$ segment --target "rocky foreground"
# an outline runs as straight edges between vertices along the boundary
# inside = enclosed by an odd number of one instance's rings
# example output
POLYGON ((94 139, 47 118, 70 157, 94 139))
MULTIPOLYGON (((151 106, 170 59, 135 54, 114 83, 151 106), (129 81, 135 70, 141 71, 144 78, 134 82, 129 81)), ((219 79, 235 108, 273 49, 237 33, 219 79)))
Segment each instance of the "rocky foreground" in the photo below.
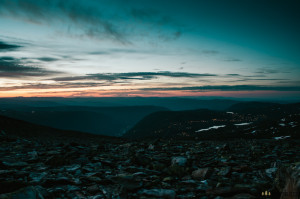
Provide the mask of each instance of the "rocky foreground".
POLYGON ((299 150, 300 140, 237 140, 224 142, 220 141, 175 142, 158 140, 145 142, 132 142, 120 141, 112 143, 87 143, 59 141, 41 141, 15 137, 8 137, 3 134, 0 138, 0 198, 25 198, 29 199, 40 198, 91 198, 95 199, 106 198, 211 198, 219 199, 224 198, 266 198, 262 193, 271 194, 268 198, 297 198, 299 193, 300 155, 299 150))

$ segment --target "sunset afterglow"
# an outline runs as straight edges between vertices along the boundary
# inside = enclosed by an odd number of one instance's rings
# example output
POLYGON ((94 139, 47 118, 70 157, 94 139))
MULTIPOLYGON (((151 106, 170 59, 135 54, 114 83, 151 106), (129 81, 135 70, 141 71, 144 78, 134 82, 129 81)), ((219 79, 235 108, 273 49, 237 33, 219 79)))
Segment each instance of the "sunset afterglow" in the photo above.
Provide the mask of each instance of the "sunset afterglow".
POLYGON ((264 1, 200 1, 196 0, 180 1, 155 1, 122 0, 106 1, 80 0, 74 1, 50 0, 0 0, 0 97, 47 97, 51 96, 62 97, 124 97, 139 96, 143 97, 204 96, 278 98, 284 97, 296 99, 300 98, 300 53, 299 4, 295 1, 284 2, 264 1))

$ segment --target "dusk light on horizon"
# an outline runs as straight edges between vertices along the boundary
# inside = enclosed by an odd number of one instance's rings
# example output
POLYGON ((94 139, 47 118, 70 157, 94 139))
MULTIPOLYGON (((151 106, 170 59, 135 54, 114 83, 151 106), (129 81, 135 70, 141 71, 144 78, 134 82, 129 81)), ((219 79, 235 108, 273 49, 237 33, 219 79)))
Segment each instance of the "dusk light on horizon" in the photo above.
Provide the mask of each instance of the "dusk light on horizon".
POLYGON ((215 0, 210 1, 198 0, 153 0, 38 0, 0 0, 0 97, 138 97, 204 96, 266 98, 281 98, 300 99, 300 2, 292 0, 285 1, 215 0))

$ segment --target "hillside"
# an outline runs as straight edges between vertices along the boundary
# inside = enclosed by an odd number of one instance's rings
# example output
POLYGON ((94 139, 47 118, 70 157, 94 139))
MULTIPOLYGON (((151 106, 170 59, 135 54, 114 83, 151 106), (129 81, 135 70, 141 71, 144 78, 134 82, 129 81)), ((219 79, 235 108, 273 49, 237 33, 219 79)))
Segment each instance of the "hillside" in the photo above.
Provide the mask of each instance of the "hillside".
POLYGON ((190 111, 169 111, 153 113, 142 120, 124 135, 125 138, 136 139, 148 138, 201 139, 220 139, 243 138, 268 138, 281 139, 280 136, 288 136, 284 138, 299 138, 300 108, 299 104, 286 104, 288 105, 261 103, 257 109, 250 105, 255 105, 258 103, 243 103, 229 108, 227 112, 223 111, 200 110, 190 111))
POLYGON ((87 132, 97 134, 112 136, 120 136, 148 114, 158 111, 167 110, 165 108, 153 106, 141 106, 109 107, 100 107, 78 106, 64 106, 46 107, 18 106, 16 107, 4 108, 0 111, 0 115, 2 115, 38 124, 66 130, 71 130, 87 132))
POLYGON ((16 119, 11 118, 4 116, 0 116, 0 133, 3 138, 12 138, 19 137, 32 140, 43 141, 47 142, 52 141, 56 142, 58 141, 67 143, 68 142, 76 141, 77 142, 90 142, 115 141, 120 139, 118 138, 112 137, 92 134, 83 132, 76 131, 62 130, 49 127, 35 124, 16 119))

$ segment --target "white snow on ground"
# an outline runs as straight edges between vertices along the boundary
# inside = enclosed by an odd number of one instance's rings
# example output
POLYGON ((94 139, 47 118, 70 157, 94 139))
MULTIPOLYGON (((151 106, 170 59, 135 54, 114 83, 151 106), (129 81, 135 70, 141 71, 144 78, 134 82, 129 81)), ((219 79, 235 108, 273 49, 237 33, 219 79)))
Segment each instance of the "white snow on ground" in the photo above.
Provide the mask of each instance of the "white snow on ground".
POLYGON ((233 125, 240 126, 250 125, 252 123, 238 123, 240 124, 235 124, 233 125))
POLYGON ((201 129, 194 132, 197 132, 208 131, 208 130, 222 128, 226 126, 227 125, 220 125, 218 126, 213 126, 205 129, 201 129))
POLYGON ((292 136, 281 136, 279 137, 272 137, 276 140, 278 140, 285 139, 290 137, 292 136))
POLYGON ((228 114, 234 114, 234 112, 225 112, 228 114))
POLYGON ((296 122, 290 122, 289 125, 293 128, 297 126, 295 123, 296 122))

